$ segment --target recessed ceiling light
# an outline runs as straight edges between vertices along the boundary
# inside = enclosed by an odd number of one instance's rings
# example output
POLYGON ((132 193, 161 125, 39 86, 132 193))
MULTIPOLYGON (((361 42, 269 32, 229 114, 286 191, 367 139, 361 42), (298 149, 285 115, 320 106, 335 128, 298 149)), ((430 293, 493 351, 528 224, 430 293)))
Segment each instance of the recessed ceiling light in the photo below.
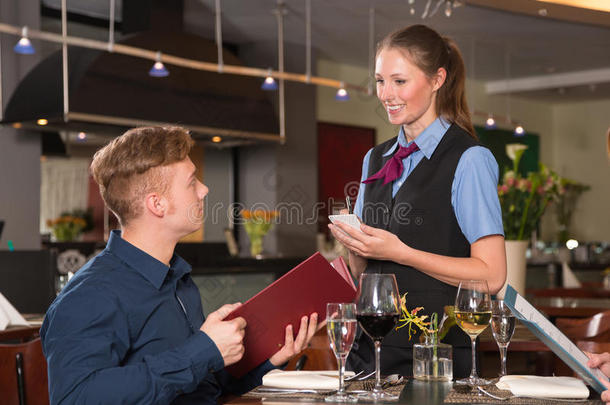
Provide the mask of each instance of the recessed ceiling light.
POLYGON ((48 120, 43 118, 41 118, 37 120, 37 124, 41 126, 44 126, 48 124, 48 120))
POLYGON ((211 138, 212 142, 217 143, 221 142, 222 140, 223 139, 219 136, 215 136, 211 138))

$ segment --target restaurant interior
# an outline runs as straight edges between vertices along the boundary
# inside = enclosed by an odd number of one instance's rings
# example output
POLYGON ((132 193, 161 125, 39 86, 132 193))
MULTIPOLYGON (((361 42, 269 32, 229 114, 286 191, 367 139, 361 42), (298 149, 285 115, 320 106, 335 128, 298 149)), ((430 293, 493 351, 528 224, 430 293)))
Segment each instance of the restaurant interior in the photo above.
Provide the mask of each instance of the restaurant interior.
MULTIPOLYGON (((190 155, 201 181, 208 186, 202 228, 180 241, 175 251, 190 263, 206 314, 231 302, 245 302, 317 251, 330 261, 348 253, 328 232, 328 216, 346 208, 345 197, 355 203, 365 152, 398 134, 375 94, 374 66, 375 44, 394 29, 422 23, 455 40, 465 60, 467 101, 480 142, 491 150, 500 167, 500 194, 514 162, 514 144, 526 145, 517 173, 525 179, 533 173, 550 173, 557 185, 541 218, 532 219, 532 233, 505 236, 518 245, 509 255, 509 282, 582 350, 610 352, 610 2, 565 0, 261 0, 96 0, 84 2, 57 0, 0 0, 0 296, 0 320, 12 318, 1 308, 8 302, 31 323, 30 327, 0 323, 0 387, 13 390, 16 369, 3 356, 15 356, 15 347, 36 339, 41 317, 75 272, 104 248, 110 231, 119 227, 115 216, 106 208, 88 168, 95 151, 130 128, 145 125, 179 125, 189 129, 196 144, 190 155), (264 212, 264 230, 251 231, 247 221, 264 212)), ((575 372, 525 326, 519 323, 508 349, 508 373, 571 376, 575 372)), ((302 356, 288 365, 306 370, 338 368, 323 329, 302 356)), ((480 375, 496 377, 500 366, 497 345, 489 327, 480 337, 478 346, 480 375)), ((25 376, 46 384, 46 366, 40 354, 32 355, 37 364, 25 376)))

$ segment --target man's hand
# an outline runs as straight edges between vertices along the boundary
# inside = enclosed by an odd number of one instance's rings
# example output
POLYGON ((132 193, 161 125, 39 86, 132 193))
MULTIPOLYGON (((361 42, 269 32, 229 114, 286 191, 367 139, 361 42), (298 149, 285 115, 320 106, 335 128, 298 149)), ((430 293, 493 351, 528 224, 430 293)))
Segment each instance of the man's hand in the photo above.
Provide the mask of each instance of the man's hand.
POLYGON ((208 335, 215 344, 220 352, 226 366, 238 362, 243 356, 244 350, 243 339, 245 332, 246 322, 244 318, 239 317, 229 321, 223 321, 228 314, 241 305, 241 303, 234 304, 227 304, 210 314, 200 328, 200 330, 208 335))
POLYGON ((285 342, 282 348, 272 356, 269 360, 274 366, 280 366, 288 361, 307 347, 317 329, 318 314, 316 313, 310 314, 309 321, 307 316, 302 317, 298 335, 295 340, 293 337, 293 329, 292 325, 286 326, 285 335, 285 342))

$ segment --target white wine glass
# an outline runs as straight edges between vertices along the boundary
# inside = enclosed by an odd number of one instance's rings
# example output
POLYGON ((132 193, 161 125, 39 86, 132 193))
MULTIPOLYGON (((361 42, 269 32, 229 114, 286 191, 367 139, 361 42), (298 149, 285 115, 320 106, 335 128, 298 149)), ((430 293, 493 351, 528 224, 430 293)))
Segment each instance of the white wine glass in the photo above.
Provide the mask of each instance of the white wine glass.
POLYGON ((330 402, 353 402, 357 401, 357 397, 353 395, 349 395, 345 390, 344 376, 345 372, 345 361, 348 356, 354 341, 357 326, 356 313, 356 306, 352 303, 327 303, 327 332, 329 339, 331 348, 337 358, 339 374, 339 389, 335 394, 325 397, 325 401, 330 402))
POLYGON ((393 329, 398 321, 400 313, 399 308, 399 292, 394 274, 365 273, 360 276, 358 295, 356 299, 357 313, 357 319, 364 332, 374 341, 376 369, 376 383, 372 391, 359 397, 364 399, 377 400, 397 400, 398 396, 382 390, 380 370, 380 355, 382 339, 393 329))
POLYGON ((514 332, 516 319, 513 313, 503 300, 494 300, 492 303, 492 319, 491 323, 492 327, 492 332, 500 351, 501 367, 500 377, 505 376, 507 373, 506 363, 507 353, 507 349, 514 332))
POLYGON ((464 332, 468 334, 471 340, 472 352, 472 367, 470 377, 456 381, 457 384, 461 384, 474 386, 491 384, 489 381, 478 377, 476 367, 476 339, 481 332, 490 324, 492 314, 491 301, 488 286, 486 280, 470 280, 460 282, 455 303, 455 315, 457 324, 464 332))

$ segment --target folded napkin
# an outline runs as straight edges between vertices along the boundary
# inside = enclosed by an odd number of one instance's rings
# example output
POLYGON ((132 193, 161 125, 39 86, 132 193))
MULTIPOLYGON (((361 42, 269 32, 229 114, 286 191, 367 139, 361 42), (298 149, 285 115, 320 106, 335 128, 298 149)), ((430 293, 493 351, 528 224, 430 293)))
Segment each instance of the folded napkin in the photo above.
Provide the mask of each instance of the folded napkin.
MULTIPOLYGON (((263 385, 270 387, 294 389, 339 389, 339 378, 338 371, 292 371, 272 370, 263 377, 263 385)), ((346 371, 345 374, 346 377, 355 375, 350 371, 346 371)))
POLYGON ((17 310, 10 303, 0 292, 0 331, 5 329, 9 326, 29 326, 29 324, 17 310))
POLYGON ((523 375, 509 375, 501 377, 496 385, 499 389, 511 391, 514 396, 527 396, 534 397, 555 398, 584 399, 589 398, 589 391, 582 380, 572 377, 547 377, 523 375))

